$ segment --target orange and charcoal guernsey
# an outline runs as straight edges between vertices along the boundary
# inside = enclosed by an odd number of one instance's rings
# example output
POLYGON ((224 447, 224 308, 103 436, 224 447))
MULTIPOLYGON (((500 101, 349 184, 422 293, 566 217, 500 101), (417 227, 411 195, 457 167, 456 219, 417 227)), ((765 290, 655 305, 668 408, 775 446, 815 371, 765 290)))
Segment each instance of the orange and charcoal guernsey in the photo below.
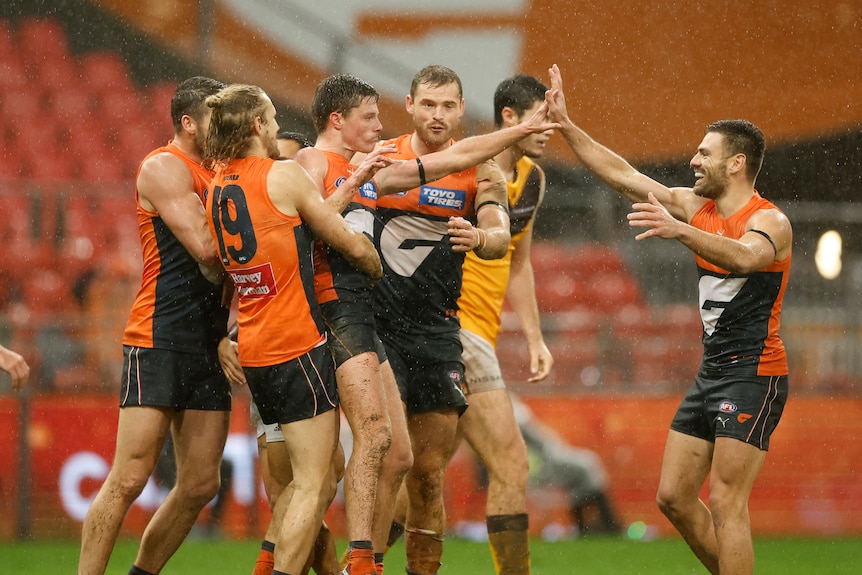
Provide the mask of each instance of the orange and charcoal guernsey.
MULTIPOLYGON (((196 262, 156 212, 145 211, 140 204, 137 188, 135 194, 143 260, 142 284, 133 305, 122 339, 123 345, 169 350, 187 353, 212 352, 225 333, 229 310, 221 305, 221 286, 215 286, 205 279, 196 262)), ((175 155, 187 165, 194 181, 194 191, 202 199, 212 173, 169 141, 167 146, 156 149, 145 157, 144 161, 157 154, 168 153, 175 155)))
MULTIPOLYGON (((703 336, 704 354, 701 373, 711 377, 747 373, 763 376, 780 376, 789 373, 785 349, 779 334, 781 308, 791 266, 791 253, 783 260, 774 262, 762 270, 746 275, 733 274, 706 261, 699 256, 695 257, 699 275, 699 301, 704 330, 703 336)), ((756 211, 779 208, 756 193, 744 207, 727 219, 719 217, 714 202, 709 201, 691 218, 691 225, 704 231, 735 239, 740 238, 745 232, 745 224, 756 211)))
MULTIPOLYGON (((315 279, 315 291, 318 303, 321 304, 336 300, 371 302, 371 284, 367 275, 357 269, 345 259, 341 253, 318 240, 314 245, 315 279)), ((377 198, 377 184, 371 179, 358 190, 350 202, 341 213, 348 225, 355 231, 366 235, 373 242, 374 221, 377 198)), ((324 197, 328 197, 349 177, 353 174, 357 167, 342 155, 333 152, 323 151, 328 163, 327 172, 324 178, 324 197)))
POLYGON ((222 263, 238 291, 238 348, 240 363, 248 367, 262 367, 280 364, 293 359, 324 343, 323 326, 314 294, 312 255, 313 235, 298 215, 289 216, 277 209, 270 199, 266 179, 275 161, 261 156, 233 160, 216 170, 206 202, 209 226, 217 244, 222 263))
MULTIPOLYGON (((375 222, 375 238, 384 268, 383 278, 374 287, 375 313, 379 329, 388 333, 403 332, 435 335, 461 331, 457 314, 457 300, 461 292, 463 253, 452 251, 448 233, 448 217, 459 216, 475 221, 475 204, 477 192, 476 168, 473 167, 407 191, 378 198, 375 222)), ((417 157, 411 145, 411 134, 407 134, 385 144, 396 144, 398 152, 390 156, 397 159, 411 160, 417 157)))

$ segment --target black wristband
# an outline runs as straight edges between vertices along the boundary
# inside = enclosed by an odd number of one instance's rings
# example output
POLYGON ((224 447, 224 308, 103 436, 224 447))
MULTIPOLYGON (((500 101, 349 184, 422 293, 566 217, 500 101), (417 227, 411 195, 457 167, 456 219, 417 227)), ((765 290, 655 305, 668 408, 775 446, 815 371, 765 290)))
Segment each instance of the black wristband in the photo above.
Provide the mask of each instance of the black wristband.
POLYGON ((418 157, 416 158, 420 179, 420 184, 424 186, 427 182, 424 167, 420 158, 418 157))

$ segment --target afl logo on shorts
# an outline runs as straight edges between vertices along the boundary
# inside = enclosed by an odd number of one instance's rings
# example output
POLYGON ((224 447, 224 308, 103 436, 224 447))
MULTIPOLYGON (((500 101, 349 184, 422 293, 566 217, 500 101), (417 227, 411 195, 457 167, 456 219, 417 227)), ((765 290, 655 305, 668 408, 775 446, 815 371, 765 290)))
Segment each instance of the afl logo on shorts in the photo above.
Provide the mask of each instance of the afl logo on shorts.
POLYGON ((453 383, 460 386, 462 378, 462 373, 456 370, 452 370, 448 372, 448 376, 453 383))
POLYGON ((719 406, 719 410, 724 413, 733 413, 737 411, 738 407, 733 403, 729 401, 722 401, 719 406))

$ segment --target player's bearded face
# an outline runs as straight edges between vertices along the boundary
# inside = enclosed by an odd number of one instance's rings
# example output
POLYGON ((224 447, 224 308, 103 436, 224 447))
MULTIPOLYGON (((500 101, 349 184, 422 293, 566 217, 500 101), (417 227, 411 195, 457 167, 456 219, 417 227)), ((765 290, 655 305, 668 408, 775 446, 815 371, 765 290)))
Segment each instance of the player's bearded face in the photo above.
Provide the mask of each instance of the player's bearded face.
POLYGON ((457 84, 452 83, 441 86, 430 86, 424 83, 418 86, 414 95, 409 102, 408 110, 412 115, 416 132, 420 139, 430 147, 437 147, 443 145, 453 137, 455 130, 459 127, 461 117, 464 111, 464 106, 457 84))
POLYGON ((727 155, 724 148, 722 136, 713 132, 706 135, 697 152, 689 164, 694 170, 696 179, 693 188, 694 193, 705 198, 715 200, 722 196, 728 188, 730 178, 728 172, 729 165, 733 160, 733 156, 727 155))

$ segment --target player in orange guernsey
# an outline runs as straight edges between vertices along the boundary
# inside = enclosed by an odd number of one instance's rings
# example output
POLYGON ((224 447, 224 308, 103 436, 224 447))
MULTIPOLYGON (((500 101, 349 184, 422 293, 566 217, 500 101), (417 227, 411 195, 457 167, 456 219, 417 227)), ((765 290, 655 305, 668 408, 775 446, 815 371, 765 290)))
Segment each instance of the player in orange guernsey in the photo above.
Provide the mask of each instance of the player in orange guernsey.
MULTIPOLYGON (((292 477, 292 471, 284 442, 284 436, 278 423, 267 425, 263 423, 253 399, 250 404, 250 420, 256 431, 261 477, 272 513, 252 575, 269 575, 273 569, 275 540, 282 521, 283 507, 275 508, 275 504, 283 490, 287 488, 292 477)), ((323 522, 304 572, 312 569, 319 574, 335 574, 340 570, 334 538, 327 525, 323 522)), ((247 384, 237 353, 236 330, 232 329, 230 334, 233 338, 224 338, 219 345, 219 358, 225 373, 231 383, 243 386, 247 384)), ((303 133, 292 131, 285 131, 278 134, 277 143, 281 160, 293 159, 299 150, 313 145, 303 133)), ((334 468, 340 480, 343 468, 343 452, 339 447, 334 468)))
POLYGON ((260 87, 234 84, 206 100, 212 111, 211 129, 206 144, 206 160, 217 167, 206 199, 210 227, 224 266, 238 292, 238 358, 264 424, 279 423, 292 468, 292 488, 281 493, 275 507, 286 505, 275 547, 273 574, 299 573, 305 565, 325 511, 335 494, 336 480, 333 463, 338 443, 338 402, 332 358, 325 346, 326 337, 313 289, 312 233, 338 250, 354 266, 374 280, 381 276, 380 260, 369 239, 351 230, 336 211, 327 206, 305 171, 294 161, 278 161, 276 110, 260 87))
MULTIPOLYGON (((397 489, 412 460, 406 424, 395 378, 377 335, 371 302, 371 284, 330 248, 326 255, 325 272, 316 274, 318 299, 332 337, 330 341, 336 363, 340 398, 354 437, 353 452, 345 474, 345 494, 350 546, 347 574, 363 575, 377 563, 380 570, 397 489)), ((371 85, 351 75, 339 74, 325 79, 317 88, 311 110, 319 134, 315 146, 301 151, 296 158, 308 171, 329 203, 342 210, 345 218, 354 229, 371 237, 377 197, 418 186, 423 176, 433 179, 470 167, 492 156, 509 144, 535 131, 546 129, 543 109, 525 123, 506 132, 467 139, 439 153, 426 156, 418 161, 401 161, 382 168, 351 199, 335 193, 346 179, 367 163, 395 150, 393 146, 374 149, 382 129, 377 108, 378 93, 371 85), (358 166, 350 162, 357 152, 370 153, 358 166)))
POLYGON ((593 140, 568 118, 559 68, 550 68, 552 90, 548 95, 552 116, 562 124, 561 134, 583 164, 608 185, 634 203, 628 218, 630 226, 647 228, 636 237, 637 241, 652 237, 675 239, 694 252, 699 275, 700 312, 704 328, 704 355, 699 372, 675 416, 667 440, 656 502, 710 573, 726 575, 752 574, 754 561, 748 505, 751 490, 765 458, 770 436, 781 416, 788 392, 788 368, 785 350, 779 335, 780 314, 791 262, 792 232, 788 219, 775 205, 761 197, 754 186, 764 157, 765 144, 762 132, 746 120, 725 120, 710 124, 690 163, 696 179, 692 188, 668 188, 642 174, 619 156, 593 140), (698 498, 706 477, 710 477, 708 506, 698 498))
MULTIPOLYGON (((379 333, 393 368, 406 410, 415 463, 405 478, 408 503, 405 537, 408 574, 433 575, 439 570, 445 527, 443 476, 454 447, 458 418, 468 406, 460 387, 465 369, 462 362, 456 301, 459 297, 464 254, 471 251, 486 259, 504 257, 510 240, 505 178, 494 162, 486 162, 433 181, 423 177, 420 186, 404 193, 379 198, 374 235, 384 262, 384 278, 375 288, 375 311, 379 333)), ((461 83, 454 71, 442 66, 428 66, 415 75, 406 104, 416 130, 391 142, 399 150, 393 157, 410 160, 455 147, 453 137, 464 111, 461 83)))
POLYGON ((179 84, 170 106, 176 135, 167 145, 150 153, 140 165, 136 181, 136 199, 144 262, 142 286, 136 298, 123 338, 124 357, 116 451, 110 472, 91 505, 83 525, 78 575, 103 574, 128 509, 141 492, 156 465, 169 428, 174 439, 178 475, 176 484, 148 524, 130 575, 158 574, 189 532, 202 508, 216 495, 219 485, 219 469, 229 424, 230 387, 218 363, 216 351, 219 340, 225 336, 228 310, 221 303, 222 288, 206 280, 223 274, 214 242, 207 227, 201 198, 212 174, 201 165, 203 143, 210 117, 203 100, 224 86, 210 78, 194 77, 179 84))

